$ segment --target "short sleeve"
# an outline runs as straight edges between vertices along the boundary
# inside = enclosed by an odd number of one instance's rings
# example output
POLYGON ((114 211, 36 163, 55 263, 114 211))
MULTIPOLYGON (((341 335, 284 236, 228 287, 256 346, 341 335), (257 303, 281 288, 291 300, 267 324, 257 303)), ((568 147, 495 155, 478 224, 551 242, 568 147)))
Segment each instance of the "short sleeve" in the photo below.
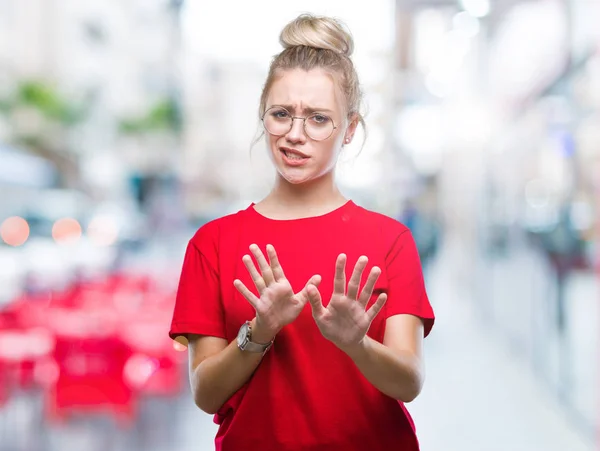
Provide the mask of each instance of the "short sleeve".
POLYGON ((400 314, 410 314, 421 318, 424 323, 424 335, 428 336, 434 324, 434 313, 429 301, 425 286, 421 264, 416 244, 411 232, 407 229, 399 234, 386 256, 386 269, 388 281, 388 299, 384 308, 385 318, 400 314))
POLYGON ((181 335, 194 334, 212 336, 226 338, 222 301, 220 293, 219 277, 216 268, 216 262, 211 262, 207 255, 201 251, 193 239, 189 242, 186 250, 179 282, 171 327, 169 334, 173 339, 181 335))

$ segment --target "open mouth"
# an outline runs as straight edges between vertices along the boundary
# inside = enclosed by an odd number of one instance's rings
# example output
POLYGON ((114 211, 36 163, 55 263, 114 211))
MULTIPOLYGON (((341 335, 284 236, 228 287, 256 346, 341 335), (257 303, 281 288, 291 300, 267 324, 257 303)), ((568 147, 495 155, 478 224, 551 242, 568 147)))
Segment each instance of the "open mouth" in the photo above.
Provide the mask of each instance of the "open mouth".
POLYGON ((293 161, 300 161, 308 159, 309 157, 297 152, 284 148, 280 148, 280 150, 286 158, 287 159, 293 161))

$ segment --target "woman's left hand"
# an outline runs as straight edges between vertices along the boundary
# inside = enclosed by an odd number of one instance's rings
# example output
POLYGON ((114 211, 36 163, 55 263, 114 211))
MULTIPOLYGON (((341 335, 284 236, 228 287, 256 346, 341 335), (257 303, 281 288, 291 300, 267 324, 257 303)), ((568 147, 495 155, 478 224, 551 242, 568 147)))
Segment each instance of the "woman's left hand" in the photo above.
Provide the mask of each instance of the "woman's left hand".
POLYGON ((368 257, 360 256, 355 266, 346 291, 346 279, 345 275, 346 255, 341 254, 337 257, 334 284, 334 290, 330 301, 327 307, 323 306, 321 296, 316 286, 308 284, 307 289, 314 319, 323 336, 332 342, 343 351, 361 344, 373 320, 381 310, 388 296, 384 293, 380 294, 375 303, 366 311, 366 307, 372 294, 376 282, 382 271, 377 267, 373 267, 359 296, 359 291, 362 274, 368 262, 368 257))

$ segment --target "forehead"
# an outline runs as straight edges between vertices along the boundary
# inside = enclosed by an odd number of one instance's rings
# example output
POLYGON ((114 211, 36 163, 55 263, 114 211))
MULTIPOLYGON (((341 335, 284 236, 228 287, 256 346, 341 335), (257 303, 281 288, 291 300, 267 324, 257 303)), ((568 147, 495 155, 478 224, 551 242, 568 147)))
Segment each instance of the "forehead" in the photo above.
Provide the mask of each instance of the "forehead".
POLYGON ((269 105, 278 104, 292 105, 299 109, 316 106, 333 110, 341 108, 337 91, 337 87, 331 74, 319 69, 315 69, 308 71, 300 69, 282 71, 273 83, 269 92, 268 101, 269 105))

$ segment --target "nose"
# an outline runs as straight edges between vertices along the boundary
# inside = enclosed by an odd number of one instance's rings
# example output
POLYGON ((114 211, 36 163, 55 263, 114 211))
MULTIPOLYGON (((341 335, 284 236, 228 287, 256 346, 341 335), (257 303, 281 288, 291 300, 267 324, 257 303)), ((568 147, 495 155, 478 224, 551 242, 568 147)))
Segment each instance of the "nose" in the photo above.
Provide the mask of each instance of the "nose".
POLYGON ((301 142, 306 142, 306 135, 304 129, 304 122, 302 118, 292 118, 292 125, 289 131, 286 135, 286 139, 290 142, 296 143, 301 142))

